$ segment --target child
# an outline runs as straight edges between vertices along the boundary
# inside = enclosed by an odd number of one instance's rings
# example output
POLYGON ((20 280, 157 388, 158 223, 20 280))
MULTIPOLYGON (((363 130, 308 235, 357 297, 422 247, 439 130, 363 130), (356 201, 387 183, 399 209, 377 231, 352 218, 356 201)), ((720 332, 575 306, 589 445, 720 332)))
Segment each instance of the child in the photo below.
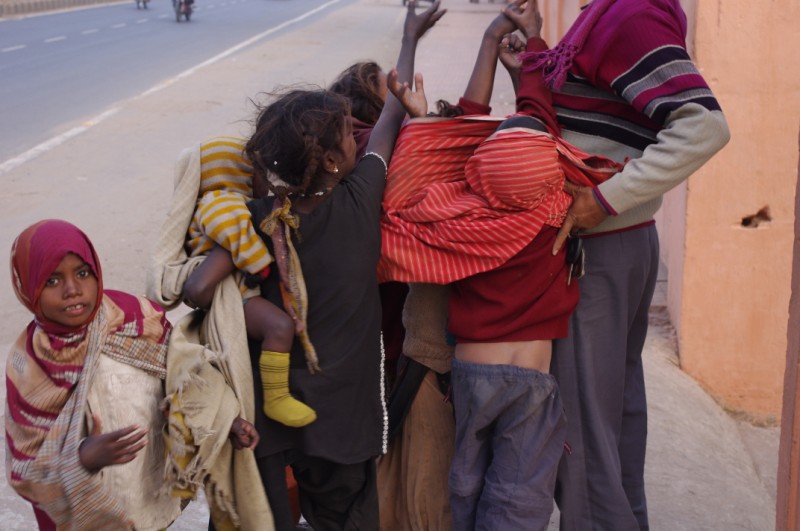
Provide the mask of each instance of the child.
POLYGON ((300 334, 308 348, 313 349, 305 330, 285 312, 261 297, 259 291, 249 286, 254 278, 265 278, 269 273, 273 258, 254 230, 246 204, 254 196, 252 166, 243 156, 241 140, 227 137, 219 137, 203 143, 201 147, 199 200, 187 235, 186 247, 189 257, 207 255, 207 257, 188 278, 184 286, 184 298, 193 306, 208 309, 212 301, 214 287, 231 272, 235 271, 244 300, 245 326, 249 336, 261 344, 259 367, 262 374, 263 411, 266 416, 285 425, 295 427, 305 426, 316 419, 316 412, 290 395, 288 383, 289 351, 296 331, 300 334))
POLYGON ((364 154, 369 136, 382 110, 388 91, 386 75, 377 63, 373 61, 356 62, 343 71, 331 85, 330 90, 347 98, 351 105, 351 120, 353 124, 353 132, 357 147, 356 157, 361 158, 364 154))
MULTIPOLYGON (((409 124, 399 138, 385 196, 384 241, 381 271, 392 279, 450 284, 447 330, 457 339, 452 370, 452 386, 456 423, 455 451, 448 480, 454 529, 546 529, 552 509, 555 474, 564 443, 565 426, 557 385, 548 373, 552 339, 566 336, 568 318, 577 303, 577 285, 563 252, 553 256, 551 249, 572 197, 561 190, 569 187, 568 181, 586 185, 611 177, 620 167, 611 161, 586 155, 558 138, 558 127, 541 74, 526 72, 518 82, 517 114, 500 123, 483 117, 409 124)), ((484 104, 489 102, 499 39, 510 20, 499 17, 487 33, 488 45, 481 48, 465 97, 484 104)), ((545 46, 539 36, 541 21, 535 1, 529 0, 523 13, 528 51, 545 46)), ((398 95, 416 110, 411 116, 424 116, 428 108, 423 93, 398 95)))
MULTIPOLYGON (((254 181, 252 165, 243 155, 244 141, 238 138, 218 137, 202 143, 199 200, 189 230, 186 244, 189 257, 207 255, 207 260, 188 278, 184 288, 185 298, 195 306, 208 308, 212 300, 202 294, 211 294, 213 288, 230 269, 228 262, 232 260, 244 299, 245 323, 249 336, 262 344, 259 362, 263 389, 263 411, 267 417, 291 427, 302 427, 316 420, 315 412, 290 394, 288 386, 288 353, 296 331, 300 334, 302 342, 312 354, 314 350, 305 330, 285 312, 258 296, 260 292, 247 286, 268 275, 273 258, 255 233, 245 203, 249 200, 266 194, 267 180, 275 180, 274 174, 266 175, 267 179, 254 181)), ((361 157, 371 132, 383 106, 387 94, 386 75, 374 61, 355 63, 343 71, 332 84, 331 90, 344 96, 351 102, 354 133, 361 157)))
POLYGON ((78 228, 62 220, 43 220, 27 228, 16 238, 11 251, 12 282, 18 299, 35 317, 13 346, 6 363, 7 397, 5 416, 6 442, 6 472, 9 483, 19 494, 32 503, 39 528, 162 530, 180 514, 180 500, 170 497, 163 487, 164 447, 160 431, 165 421, 159 407, 164 395, 165 360, 171 327, 160 307, 146 299, 103 288, 100 262, 90 241, 78 228))

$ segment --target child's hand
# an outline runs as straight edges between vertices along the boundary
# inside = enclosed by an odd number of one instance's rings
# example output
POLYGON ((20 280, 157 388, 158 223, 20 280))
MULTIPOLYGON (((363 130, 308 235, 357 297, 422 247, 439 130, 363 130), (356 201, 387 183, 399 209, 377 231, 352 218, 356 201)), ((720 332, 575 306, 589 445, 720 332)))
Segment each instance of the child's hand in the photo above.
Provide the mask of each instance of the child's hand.
POLYGON ((541 32, 543 21, 541 14, 538 7, 538 0, 527 0, 522 8, 518 2, 513 2, 509 4, 504 8, 503 13, 514 22, 527 39, 541 36, 541 32))
POLYGON ((500 42, 498 55, 501 62, 511 76, 518 76, 522 67, 522 63, 519 57, 520 53, 525 51, 526 45, 516 34, 510 33, 504 36, 500 42))
POLYGON ((404 32, 403 37, 412 39, 417 42, 448 10, 443 10, 439 11, 440 1, 436 0, 428 9, 418 14, 416 12, 416 0, 409 0, 407 4, 407 13, 404 26, 404 32))
POLYGON ((236 450, 246 448, 253 450, 261 439, 253 424, 238 416, 232 423, 230 431, 230 436, 232 444, 236 450))
POLYGON ((107 466, 124 464, 133 460, 141 449, 147 445, 147 431, 135 425, 111 432, 103 434, 101 432, 100 420, 97 416, 93 416, 94 424, 91 435, 84 439, 79 448, 79 458, 83 466, 91 472, 96 472, 107 466))
POLYGON ((393 68, 387 75, 387 84, 389 89, 392 93, 401 103, 408 113, 413 118, 427 116, 428 107, 427 100, 424 91, 423 78, 421 73, 415 74, 414 91, 407 82, 399 83, 397 70, 393 68))

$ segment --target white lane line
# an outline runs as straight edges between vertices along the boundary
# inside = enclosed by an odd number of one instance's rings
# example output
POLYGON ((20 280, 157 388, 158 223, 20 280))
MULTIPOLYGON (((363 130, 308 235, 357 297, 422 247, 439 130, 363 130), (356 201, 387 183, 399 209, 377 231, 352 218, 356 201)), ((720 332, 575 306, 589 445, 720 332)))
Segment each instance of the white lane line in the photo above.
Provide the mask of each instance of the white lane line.
MULTIPOLYGON (((256 42, 263 38, 294 24, 340 2, 340 0, 331 0, 295 18, 284 22, 234 46, 213 57, 134 97, 131 101, 139 99, 164 89, 178 81, 191 75, 201 69, 217 62, 256 42)), ((89 121, 66 132, 42 143, 16 157, 7 160, 0 164, 0 175, 6 173, 19 166, 64 143, 68 140, 86 131, 90 128, 100 123, 118 112, 121 108, 117 107, 108 110, 89 121)))
POLYGON ((56 37, 50 38, 44 40, 44 43, 51 43, 61 41, 66 39, 66 36, 60 36, 56 37))
POLYGON ((117 29, 125 27, 126 25, 125 23, 122 23, 118 24, 111 26, 112 29, 117 29))
POLYGON ((85 30, 81 32, 81 35, 87 35, 95 33, 99 31, 98 29, 88 29, 90 30, 85 30))
POLYGON ((112 108, 97 116, 89 121, 66 132, 50 139, 19 155, 0 164, 0 175, 5 173, 27 162, 52 149, 64 143, 68 140, 84 132, 118 112, 120 108, 112 108))
POLYGON ((3 48, 0 52, 6 53, 4 52, 10 52, 22 49, 26 47, 26 45, 16 45, 11 47, 3 48))
POLYGON ((258 41, 270 35, 313 15, 327 8, 340 2, 340 0, 331 0, 293 19, 288 20, 240 43, 209 59, 144 92, 139 96, 142 97, 152 94, 170 86, 179 80, 189 76, 201 69, 217 62, 258 41))
POLYGON ((148 19, 146 18, 144 19, 139 19, 135 21, 136 24, 140 24, 148 22, 148 19))
POLYGON ((172 15, 166 14, 161 14, 160 16, 159 14, 157 18, 161 19, 170 17, 172 15))

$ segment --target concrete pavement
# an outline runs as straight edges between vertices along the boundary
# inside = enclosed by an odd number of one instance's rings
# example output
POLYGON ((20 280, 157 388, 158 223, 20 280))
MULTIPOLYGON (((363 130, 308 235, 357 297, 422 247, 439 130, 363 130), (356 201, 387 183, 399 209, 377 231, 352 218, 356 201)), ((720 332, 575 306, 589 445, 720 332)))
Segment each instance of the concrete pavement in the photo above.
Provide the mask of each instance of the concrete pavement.
MULTIPOLYGON (((77 167, 67 173, 79 175, 102 192, 102 200, 115 206, 105 214, 114 217, 114 228, 105 228, 96 212, 65 196, 56 201, 38 199, 14 217, 13 226, 0 233, 0 249, 9 249, 12 236, 29 222, 45 216, 64 216, 82 226, 97 243, 108 285, 140 293, 143 289, 143 269, 150 240, 160 226, 169 201, 172 162, 181 148, 216 134, 246 134, 250 112, 246 99, 277 85, 305 80, 325 84, 352 61, 372 57, 388 69, 396 57, 403 14, 400 0, 358 0, 305 26, 300 31, 285 33, 202 69, 158 91, 126 102, 122 111, 81 136, 4 176, 8 183, 22 182, 35 197, 52 191, 36 176, 51 175, 68 165, 77 167), (146 215, 136 210, 147 204, 146 215), (108 160, 97 158, 104 149, 108 160)), ((764 531, 774 528, 778 428, 757 428, 738 422, 718 406, 693 380, 680 370, 674 334, 666 318, 662 288, 654 302, 644 357, 650 414, 646 478, 652 530, 741 530, 764 531)), ((443 5, 450 11, 421 43, 416 68, 425 75, 427 99, 456 101, 466 84, 483 30, 501 4, 471 3, 467 0, 450 0, 443 5)), ((0 529, 35 529, 30 508, 3 483, 0 487, 0 529)), ((2 341, 8 343, 27 318, 9 293, 8 278, 0 274, 0 292, 6 292, 2 341)), ((495 114, 504 115, 513 112, 513 91, 501 68, 492 101, 495 114)), ((193 502, 171 530, 204 530, 208 515, 201 502, 193 502)))

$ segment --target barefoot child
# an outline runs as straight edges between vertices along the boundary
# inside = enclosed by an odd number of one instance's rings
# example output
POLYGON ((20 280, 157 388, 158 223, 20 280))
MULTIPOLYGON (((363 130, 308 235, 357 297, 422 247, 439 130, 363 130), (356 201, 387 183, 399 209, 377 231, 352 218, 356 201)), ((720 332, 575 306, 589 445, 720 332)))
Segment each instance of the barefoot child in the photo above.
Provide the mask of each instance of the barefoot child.
POLYGON ((40 529, 124 529, 153 530, 167 527, 180 514, 180 502, 163 490, 164 446, 161 434, 164 419, 159 407, 164 395, 165 360, 171 327, 160 307, 144 298, 104 289, 99 259, 89 239, 75 226, 60 220, 43 220, 29 227, 16 238, 11 251, 12 287, 20 301, 35 317, 10 350, 6 367, 7 396, 5 414, 7 479, 16 492, 32 503, 40 529))

